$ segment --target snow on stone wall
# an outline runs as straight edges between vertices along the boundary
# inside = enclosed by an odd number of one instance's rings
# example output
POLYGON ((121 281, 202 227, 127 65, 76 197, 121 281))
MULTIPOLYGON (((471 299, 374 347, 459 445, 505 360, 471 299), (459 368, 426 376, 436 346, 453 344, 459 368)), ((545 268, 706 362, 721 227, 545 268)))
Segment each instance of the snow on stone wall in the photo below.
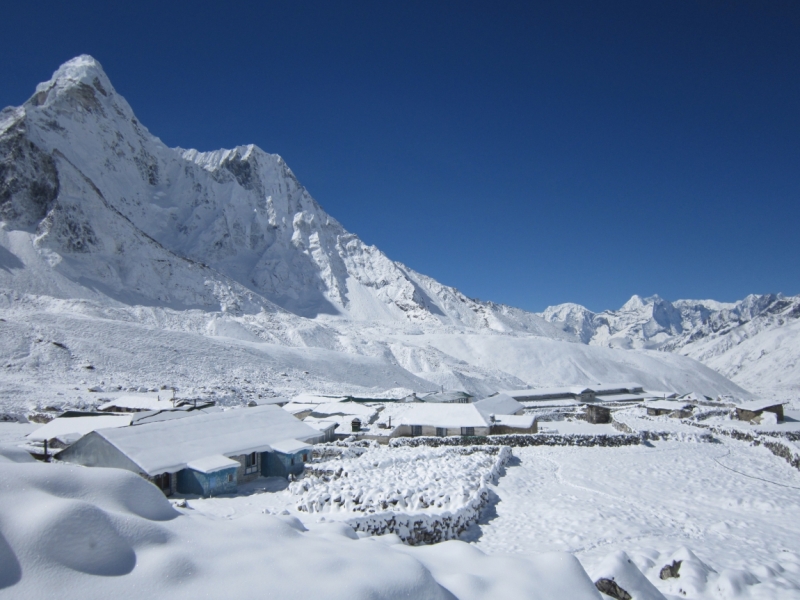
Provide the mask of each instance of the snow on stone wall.
POLYGON ((503 466, 512 454, 508 446, 472 446, 435 448, 373 448, 359 456, 343 454, 340 459, 309 466, 303 479, 290 485, 290 491, 298 496, 297 509, 303 512, 316 513, 346 522, 357 530, 372 534, 396 533, 405 543, 413 545, 433 543, 456 538, 478 519, 490 496, 488 484, 500 476, 503 466))
POLYGON ((512 447, 551 446, 581 446, 585 447, 596 446, 611 447, 641 444, 641 439, 640 435, 621 434, 617 435, 599 434, 594 435, 578 434, 512 434, 508 435, 431 437, 427 436, 396 438, 390 441, 389 446, 393 448, 426 446, 431 447, 439 447, 487 445, 502 445, 512 447))

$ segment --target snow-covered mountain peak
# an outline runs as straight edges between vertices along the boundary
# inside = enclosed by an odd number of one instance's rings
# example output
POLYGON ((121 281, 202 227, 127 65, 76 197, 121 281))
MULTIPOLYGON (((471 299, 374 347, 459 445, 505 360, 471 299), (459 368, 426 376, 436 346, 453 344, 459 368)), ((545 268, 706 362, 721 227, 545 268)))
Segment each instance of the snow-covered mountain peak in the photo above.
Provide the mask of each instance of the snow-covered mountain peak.
POLYGON ((58 91, 83 84, 92 86, 104 96, 114 92, 113 86, 99 62, 90 55, 81 55, 62 64, 54 73, 50 80, 37 84, 36 93, 47 93, 52 90, 58 91))

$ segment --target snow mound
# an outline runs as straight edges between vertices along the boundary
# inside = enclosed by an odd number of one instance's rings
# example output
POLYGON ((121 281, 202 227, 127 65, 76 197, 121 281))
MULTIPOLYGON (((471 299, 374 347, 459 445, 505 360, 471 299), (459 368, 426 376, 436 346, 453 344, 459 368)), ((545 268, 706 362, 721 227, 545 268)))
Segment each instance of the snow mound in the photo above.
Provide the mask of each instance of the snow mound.
POLYGON ((256 514, 238 520, 214 519, 186 510, 178 513, 156 487, 134 474, 111 469, 73 467, 55 463, 0 462, 0 596, 19 598, 180 598, 217 597, 299 599, 313 597, 353 600, 372 598, 433 600, 509 598, 598 598, 577 560, 567 554, 531 558, 490 556, 460 541, 423 548, 411 548, 397 543, 396 535, 385 538, 361 537, 341 522, 305 527, 293 518, 256 514))
MULTIPOLYGON (((618 551, 606 557, 592 572, 593 579, 600 590, 606 593, 601 584, 603 580, 612 582, 627 593, 629 598, 634 598, 638 600, 667 600, 644 575, 624 551, 618 551)), ((620 600, 625 597, 621 593, 620 600)))

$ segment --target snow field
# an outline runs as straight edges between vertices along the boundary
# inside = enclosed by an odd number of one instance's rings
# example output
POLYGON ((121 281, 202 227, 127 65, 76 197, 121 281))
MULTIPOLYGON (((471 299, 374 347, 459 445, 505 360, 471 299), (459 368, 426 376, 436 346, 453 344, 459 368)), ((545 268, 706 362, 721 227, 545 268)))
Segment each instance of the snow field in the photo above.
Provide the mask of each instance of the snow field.
POLYGON ((667 440, 617 448, 537 447, 516 449, 503 477, 492 488, 498 498, 491 511, 466 538, 488 553, 512 553, 530 557, 546 551, 567 551, 577 556, 593 579, 612 576, 635 598, 661 598, 624 587, 625 571, 634 566, 652 586, 668 598, 713 599, 749 598, 800 599, 800 473, 765 448, 724 438, 718 443, 691 443, 667 440), (678 577, 662 580, 659 576, 662 568, 676 560, 684 561, 678 577), (619 553, 625 553, 633 564, 629 565, 619 553))

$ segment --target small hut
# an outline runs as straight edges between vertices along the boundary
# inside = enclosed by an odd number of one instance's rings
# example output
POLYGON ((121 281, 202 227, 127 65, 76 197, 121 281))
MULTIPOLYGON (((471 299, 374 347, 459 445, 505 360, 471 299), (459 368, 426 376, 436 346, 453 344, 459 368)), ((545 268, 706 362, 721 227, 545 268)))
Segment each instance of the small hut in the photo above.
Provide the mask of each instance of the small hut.
POLYGON ((783 403, 777 403, 773 400, 766 400, 764 401, 756 401, 737 404, 735 408, 736 418, 743 421, 753 421, 761 417, 764 412, 776 413, 778 422, 782 422, 784 418, 783 403))
POLYGON ((586 406, 586 421, 593 424, 605 424, 611 422, 611 413, 610 409, 599 405, 590 404, 586 406))
POLYGON ((674 418, 686 418, 690 417, 694 408, 692 404, 688 403, 669 400, 659 400, 645 403, 645 407, 649 416, 656 416, 667 415, 674 418))

